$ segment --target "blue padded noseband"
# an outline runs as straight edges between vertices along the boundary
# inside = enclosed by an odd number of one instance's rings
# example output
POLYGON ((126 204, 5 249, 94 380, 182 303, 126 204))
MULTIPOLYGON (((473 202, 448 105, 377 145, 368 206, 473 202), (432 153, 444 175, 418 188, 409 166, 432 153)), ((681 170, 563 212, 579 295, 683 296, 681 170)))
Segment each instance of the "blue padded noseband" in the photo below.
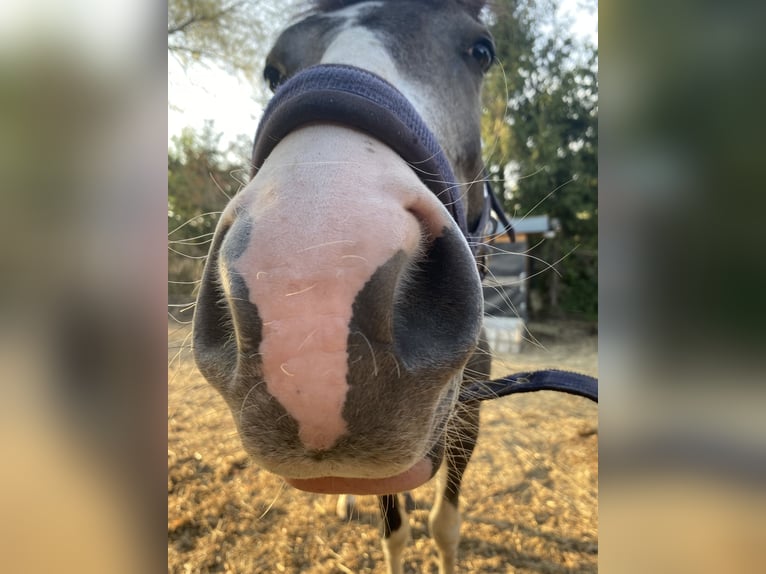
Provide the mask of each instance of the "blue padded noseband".
MULTIPOLYGON (((433 133, 406 97, 387 81, 373 73, 353 66, 330 64, 322 64, 304 69, 280 86, 266 108, 256 134, 252 160, 254 174, 282 138, 297 128, 315 122, 330 122, 355 128, 367 133, 391 148, 407 162, 425 185, 437 196, 449 212, 475 253, 490 224, 490 210, 497 212, 498 203, 487 184, 485 188, 485 207, 475 229, 468 230, 465 209, 451 165, 433 133)), ((508 222, 501 216, 503 224, 508 222)))

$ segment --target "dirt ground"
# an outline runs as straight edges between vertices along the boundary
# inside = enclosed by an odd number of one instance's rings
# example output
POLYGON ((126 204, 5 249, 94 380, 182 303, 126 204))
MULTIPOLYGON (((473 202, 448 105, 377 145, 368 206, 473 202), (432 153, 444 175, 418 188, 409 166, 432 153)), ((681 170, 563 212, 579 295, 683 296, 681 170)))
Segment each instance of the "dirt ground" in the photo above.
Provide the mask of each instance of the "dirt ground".
MULTIPOLYGON (((168 449, 168 573, 237 573, 385 573, 376 500, 372 497, 357 497, 358 514, 346 522, 335 516, 337 497, 300 492, 250 463, 242 449, 225 403, 197 372, 188 352, 189 328, 175 324, 169 325, 168 449)), ((458 566, 461 572, 504 573, 586 573, 597 572, 598 542, 598 494, 597 406, 584 399, 548 392, 508 397, 483 404, 480 440, 465 477, 461 507, 463 518, 458 566)), ((530 326, 537 342, 526 342, 521 353, 497 359, 493 365, 493 377, 523 370, 546 367, 568 368, 597 376, 597 337, 582 326, 561 323, 530 326)), ((406 573, 437 573, 436 551, 428 535, 427 520, 435 490, 430 482, 413 493, 417 508, 411 513, 412 539, 404 555, 406 573)))

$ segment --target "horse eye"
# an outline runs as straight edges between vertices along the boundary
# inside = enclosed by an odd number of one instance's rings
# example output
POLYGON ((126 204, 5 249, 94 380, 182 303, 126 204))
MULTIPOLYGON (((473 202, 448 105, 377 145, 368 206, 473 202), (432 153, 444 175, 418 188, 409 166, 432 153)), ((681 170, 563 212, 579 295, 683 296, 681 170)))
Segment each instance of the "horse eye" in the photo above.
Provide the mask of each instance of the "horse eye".
POLYGON ((264 67, 263 76, 266 81, 269 85, 272 92, 276 91, 277 87, 278 87, 282 80, 282 75, 278 69, 274 65, 268 64, 264 67))
POLYGON ((494 47, 489 39, 482 39, 473 44, 469 51, 470 55, 478 62, 483 72, 486 72, 492 65, 495 59, 494 47))

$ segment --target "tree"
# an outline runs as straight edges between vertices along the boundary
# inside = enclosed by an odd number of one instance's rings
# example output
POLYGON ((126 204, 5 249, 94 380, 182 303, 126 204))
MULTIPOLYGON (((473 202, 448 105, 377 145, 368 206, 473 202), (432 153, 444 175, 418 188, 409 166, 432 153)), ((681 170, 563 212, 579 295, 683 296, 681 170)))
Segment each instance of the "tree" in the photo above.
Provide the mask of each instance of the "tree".
MULTIPOLYGON (((484 94, 487 113, 482 123, 491 176, 500 183, 506 208, 517 216, 545 213, 558 220, 562 228, 557 237, 538 246, 531 254, 553 264, 561 279, 551 272, 540 273, 531 281, 530 288, 545 294, 551 314, 595 318, 597 314, 597 117, 598 111, 597 52, 595 48, 577 43, 564 31, 552 4, 513 0, 495 2, 491 19, 500 65, 487 78, 484 94)), ((533 259, 532 275, 545 268, 533 259)))
POLYGON ((173 139, 173 146, 168 152, 168 214, 169 252, 168 256, 169 300, 176 304, 190 303, 193 299, 193 289, 202 274, 202 269, 219 214, 230 197, 234 195, 248 178, 248 173, 242 164, 227 159, 227 154, 219 150, 220 135, 214 132, 212 123, 208 123, 200 134, 188 129, 173 139))
POLYGON ((296 0, 285 2, 271 2, 260 0, 170 0, 168 4, 168 52, 186 68, 194 64, 201 64, 218 66, 234 74, 241 73, 252 82, 260 72, 265 55, 266 35, 283 21, 285 14, 296 4, 296 0))

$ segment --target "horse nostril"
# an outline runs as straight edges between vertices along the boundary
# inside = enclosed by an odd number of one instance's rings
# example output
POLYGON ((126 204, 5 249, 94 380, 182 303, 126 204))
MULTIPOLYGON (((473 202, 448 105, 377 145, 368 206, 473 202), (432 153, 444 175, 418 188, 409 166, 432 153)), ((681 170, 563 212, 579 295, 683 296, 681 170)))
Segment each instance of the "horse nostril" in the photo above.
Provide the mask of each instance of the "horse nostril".
POLYGON ((443 230, 441 235, 432 239, 406 276, 397 287, 393 310, 393 330, 396 353, 409 368, 428 367, 437 364, 446 368, 454 368, 462 363, 475 347, 481 327, 483 301, 480 280, 471 254, 463 238, 455 228, 451 227, 443 230))
POLYGON ((243 342, 256 345, 263 327, 256 307, 249 302, 249 292, 247 284, 233 268, 234 262, 243 255, 249 244, 252 222, 244 213, 235 218, 228 213, 224 213, 216 230, 203 274, 194 315, 194 349, 195 359, 201 372, 217 387, 226 384, 236 369, 240 354, 252 350, 243 346, 243 342), (234 331, 246 332, 250 335, 244 340, 234 336, 234 331))
POLYGON ((231 313, 224 293, 221 288, 219 274, 219 261, 217 251, 213 245, 204 269, 193 317, 193 349, 195 360, 200 371, 210 383, 217 387, 225 385, 235 371, 238 349, 230 333, 231 313))

